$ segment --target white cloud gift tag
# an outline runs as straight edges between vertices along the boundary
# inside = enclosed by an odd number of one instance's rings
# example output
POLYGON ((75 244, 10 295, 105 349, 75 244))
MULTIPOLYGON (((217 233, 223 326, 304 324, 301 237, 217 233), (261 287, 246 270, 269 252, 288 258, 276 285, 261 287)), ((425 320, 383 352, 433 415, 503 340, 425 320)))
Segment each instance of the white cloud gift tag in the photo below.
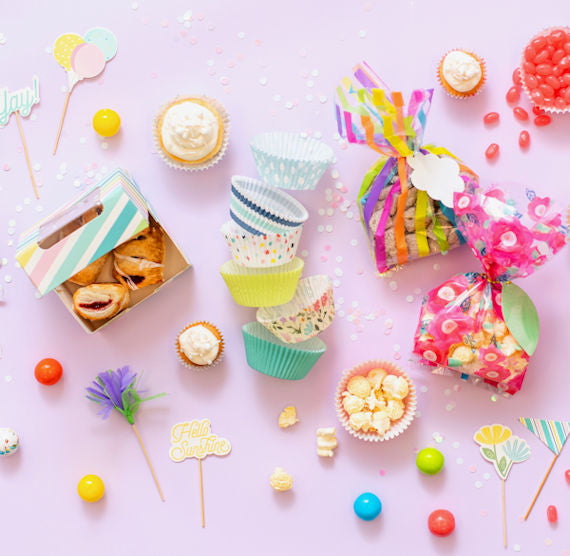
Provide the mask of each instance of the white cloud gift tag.
POLYGON ((410 180, 413 185, 419 190, 426 191, 432 199, 440 201, 449 208, 453 208, 453 196, 454 192, 462 192, 464 189, 464 182, 459 173, 460 169, 456 161, 449 157, 439 157, 431 153, 425 154, 417 151, 414 155, 406 158, 407 163, 412 169, 410 180))

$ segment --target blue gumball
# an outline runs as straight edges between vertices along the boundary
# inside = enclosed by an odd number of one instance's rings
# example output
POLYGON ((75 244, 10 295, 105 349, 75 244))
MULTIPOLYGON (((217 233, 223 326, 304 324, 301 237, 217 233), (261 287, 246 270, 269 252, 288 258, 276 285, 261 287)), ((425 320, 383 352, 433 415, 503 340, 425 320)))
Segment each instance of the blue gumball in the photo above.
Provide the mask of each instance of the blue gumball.
POLYGON ((382 507, 381 501, 374 493, 366 492, 357 497, 354 503, 353 507, 356 514, 359 518, 366 521, 370 521, 376 518, 381 513, 382 507))
POLYGON ((117 40, 115 35, 109 29, 97 27, 89 30, 84 36, 85 42, 96 45, 103 53, 106 61, 108 61, 114 57, 117 51, 117 40))

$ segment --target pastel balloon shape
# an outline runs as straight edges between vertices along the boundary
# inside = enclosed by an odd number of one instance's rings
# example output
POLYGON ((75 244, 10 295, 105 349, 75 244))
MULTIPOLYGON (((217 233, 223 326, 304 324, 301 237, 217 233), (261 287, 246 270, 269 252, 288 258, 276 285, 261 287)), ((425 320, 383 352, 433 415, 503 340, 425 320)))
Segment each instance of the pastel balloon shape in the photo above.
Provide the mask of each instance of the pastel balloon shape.
POLYGON ((93 44, 85 43, 76 47, 72 55, 71 62, 72 68, 80 80, 86 78, 91 78, 100 74, 103 70, 105 66, 105 58, 103 53, 99 47, 93 44))
POLYGON ((53 53, 54 57, 58 63, 60 65, 68 72, 71 68, 71 58, 72 54, 78 45, 85 43, 84 39, 80 35, 73 33, 67 33, 58 37, 55 42, 53 48, 53 53))
POLYGON ((113 32, 105 28, 97 27, 89 30, 85 35, 85 42, 94 44, 100 48, 104 55, 106 61, 111 60, 116 54, 118 45, 116 37, 113 32))

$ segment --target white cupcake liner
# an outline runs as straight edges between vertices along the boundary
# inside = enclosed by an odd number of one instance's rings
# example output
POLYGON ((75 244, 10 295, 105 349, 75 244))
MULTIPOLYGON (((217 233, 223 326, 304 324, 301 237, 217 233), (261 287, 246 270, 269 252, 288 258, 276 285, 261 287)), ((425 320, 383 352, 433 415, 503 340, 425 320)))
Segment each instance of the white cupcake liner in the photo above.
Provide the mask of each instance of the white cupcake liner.
POLYGON ((220 102, 213 98, 203 95, 179 95, 161 106, 154 118, 153 123, 153 141, 156 152, 165 163, 172 168, 193 172, 206 170, 219 162, 223 157, 227 149, 229 140, 230 118, 225 108, 220 102), (193 164, 190 162, 186 163, 180 162, 172 158, 165 153, 161 144, 159 135, 160 133, 159 126, 160 120, 166 110, 174 103, 180 100, 198 98, 208 103, 217 110, 221 117, 224 126, 222 144, 220 150, 211 158, 201 163, 193 164))
POLYGON ((440 85, 446 94, 452 98, 460 100, 470 99, 478 95, 484 88, 486 82, 487 74, 486 60, 472 51, 467 49, 459 48, 455 48, 447 51, 441 58, 437 68, 436 76, 440 85), (459 51, 464 52, 474 57, 481 64, 482 72, 481 82, 476 91, 473 93, 466 94, 454 93, 442 82, 441 75, 441 69, 443 61, 448 54, 455 51, 459 51))
POLYGON ((256 319, 278 338, 287 343, 299 343, 314 337, 330 326, 334 318, 335 312, 333 288, 331 279, 326 275, 316 275, 299 280, 293 299, 285 304, 279 306, 259 308, 256 314, 256 319), (327 298, 323 306, 322 298, 326 293, 327 298), (314 306, 318 302, 318 309, 314 306))
POLYGON ((292 261, 296 254, 303 228, 301 225, 289 231, 286 230, 280 233, 269 233, 262 235, 251 234, 230 219, 222 226, 221 231, 232 254, 236 263, 242 266, 253 268, 264 268, 280 266, 292 261))
POLYGON ((237 215, 242 222, 236 222, 254 234, 256 230, 262 232, 275 230, 263 228, 265 223, 269 222, 274 229, 276 226, 287 229, 301 225, 308 219, 308 213, 304 206, 292 196, 277 188, 267 185, 260 181, 252 178, 233 175, 231 181, 231 197, 230 204, 233 220, 237 215))
POLYGON ((267 183, 279 188, 295 190, 314 190, 318 182, 334 158, 333 150, 323 142, 300 133, 275 131, 258 134, 250 141, 250 145, 260 177, 267 183))
POLYGON ((231 196, 230 201, 230 209, 229 214, 231 219, 240 227, 252 234, 260 236, 269 233, 281 233, 294 230, 303 224, 286 225, 272 218, 263 215, 250 208, 246 205, 241 203, 235 196, 231 196))
POLYGON ((415 387, 409 376, 401 369, 395 365, 389 362, 381 360, 370 360, 360 364, 353 368, 344 372, 336 390, 335 401, 336 413, 342 425, 347 432, 358 439, 370 442, 381 442, 389 440, 402 434, 409 426, 413 420, 416 412, 417 402, 415 387), (349 415, 345 410, 342 404, 342 394, 346 391, 348 382, 353 376, 359 375, 366 376, 368 372, 375 368, 381 368, 385 370, 390 374, 404 377, 407 381, 409 386, 409 393, 403 401, 405 408, 405 412, 401 418, 392 422, 390 429, 381 435, 376 432, 369 432, 357 431, 352 428, 349 423, 349 415))
POLYGON ((175 339, 174 346, 177 357, 180 363, 187 368, 196 371, 202 371, 214 367, 223 360, 225 349, 225 342, 222 334, 218 327, 208 321, 196 321, 188 324, 180 330, 175 339), (180 335, 190 327, 194 325, 198 325, 200 324, 206 324, 216 329, 220 336, 220 351, 217 358, 210 364, 206 365, 198 365, 190 363, 182 357, 178 339, 180 335))
POLYGON ((531 97, 531 91, 526 85, 522 68, 522 63, 526 61, 524 55, 524 51, 535 38, 546 35, 555 30, 559 29, 563 29, 567 32, 570 32, 570 27, 566 26, 552 26, 554 27, 545 28, 531 37, 522 50, 520 66, 519 67, 519 71, 521 78, 521 87, 533 105, 548 113, 562 114, 570 112, 570 106, 564 109, 560 109, 553 106, 549 106, 539 105, 534 102, 531 97))

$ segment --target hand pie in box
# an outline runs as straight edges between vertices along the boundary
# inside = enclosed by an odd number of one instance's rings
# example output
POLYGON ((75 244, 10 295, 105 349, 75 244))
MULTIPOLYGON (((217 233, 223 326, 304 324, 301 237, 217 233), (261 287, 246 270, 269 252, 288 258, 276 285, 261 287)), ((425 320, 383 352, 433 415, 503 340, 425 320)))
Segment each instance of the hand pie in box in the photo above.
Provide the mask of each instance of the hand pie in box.
POLYGON ((354 68, 354 75, 343 79, 337 90, 336 114, 339 134, 350 143, 366 144, 381 156, 365 174, 357 199, 361 220, 369 239, 372 254, 379 273, 383 274, 412 260, 434 254, 447 252, 465 242, 456 227, 453 209, 453 192, 464 190, 466 184, 478 184, 478 176, 445 148, 422 144, 424 131, 433 93, 433 89, 413 91, 406 106, 401 92, 392 92, 365 62, 354 68))
POLYGON ((17 250, 16 258, 41 295, 54 290, 67 308, 87 332, 92 333, 126 313, 190 267, 190 263, 165 229, 129 174, 118 168, 81 196, 72 200, 22 235, 17 250))
POLYGON ((508 198, 501 188, 491 187, 485 192, 471 188, 455 195, 455 209, 458 227, 483 267, 481 274, 472 272, 454 276, 428 293, 424 300, 415 337, 414 352, 422 363, 435 367, 435 374, 451 374, 474 383, 482 383, 506 395, 511 395, 520 390, 530 358, 537 346, 539 326, 537 311, 527 294, 511 282, 514 278, 528 276, 560 250, 565 245, 567 230, 562 224, 562 215, 550 198, 537 196, 533 191, 527 190, 525 207, 518 210, 514 200, 508 198))

